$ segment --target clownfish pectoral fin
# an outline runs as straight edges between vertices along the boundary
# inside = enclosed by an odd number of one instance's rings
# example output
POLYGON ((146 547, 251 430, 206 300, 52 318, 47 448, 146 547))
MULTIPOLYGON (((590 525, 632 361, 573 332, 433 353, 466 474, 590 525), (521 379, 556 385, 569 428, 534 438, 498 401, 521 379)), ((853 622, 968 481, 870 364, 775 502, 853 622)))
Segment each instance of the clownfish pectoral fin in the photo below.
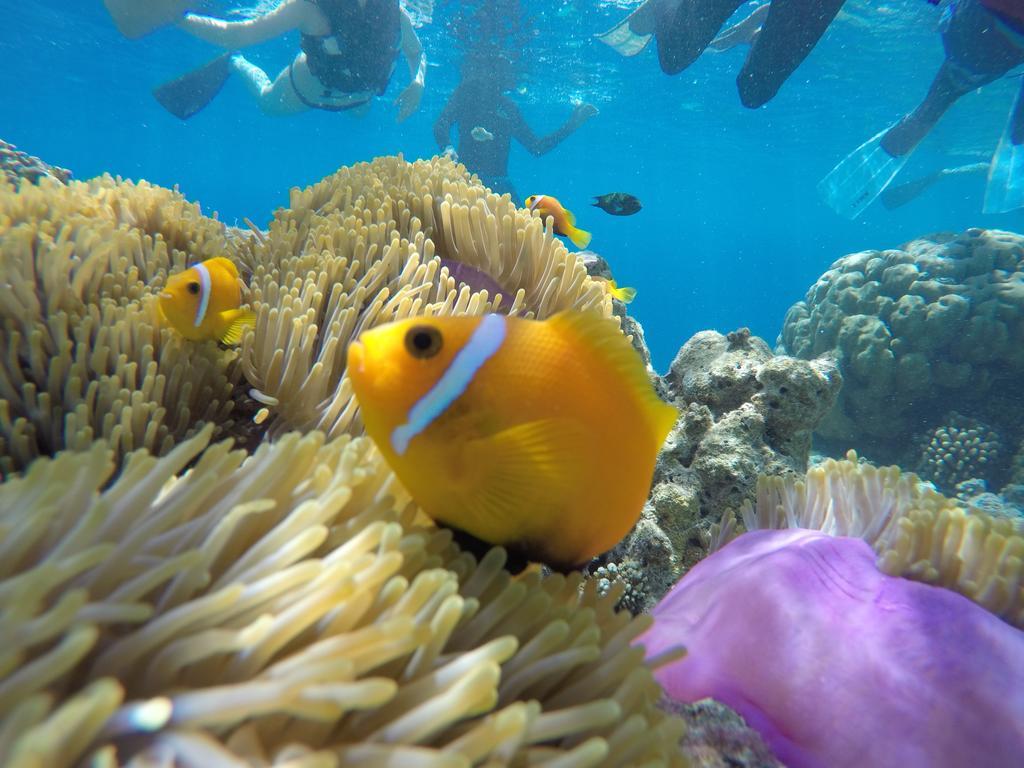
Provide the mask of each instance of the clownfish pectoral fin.
POLYGON ((220 318, 226 324, 218 340, 227 345, 237 345, 241 340, 245 329, 255 325, 256 319, 255 313, 249 310, 236 309, 226 311, 220 314, 220 318))
POLYGON ((514 539, 521 530, 534 530, 550 524, 550 516, 564 509, 583 480, 583 460, 586 438, 581 427, 568 419, 544 419, 523 424, 465 443, 465 455, 472 458, 474 481, 467 486, 468 492, 456 503, 466 508, 451 510, 456 519, 472 521, 479 530, 493 533, 492 539, 499 541, 514 539))
POLYGON ((591 233, 575 227, 570 227, 567 233, 567 235, 576 247, 580 249, 584 249, 588 247, 592 238, 591 233))
POLYGON ((680 415, 677 409, 661 400, 655 392, 641 358, 618 327, 616 321, 591 312, 568 310, 557 313, 546 321, 575 342, 575 348, 586 351, 600 359, 614 375, 619 376, 634 396, 659 448, 680 415))

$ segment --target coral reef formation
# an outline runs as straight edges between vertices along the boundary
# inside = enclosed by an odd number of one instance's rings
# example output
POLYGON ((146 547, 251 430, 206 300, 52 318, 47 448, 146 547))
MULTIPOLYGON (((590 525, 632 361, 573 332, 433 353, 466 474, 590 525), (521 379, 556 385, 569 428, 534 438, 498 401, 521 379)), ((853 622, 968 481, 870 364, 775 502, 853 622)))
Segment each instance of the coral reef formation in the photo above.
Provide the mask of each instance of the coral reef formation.
POLYGON ((753 496, 759 474, 801 474, 806 470, 812 430, 833 404, 842 381, 831 358, 809 361, 773 355, 767 344, 744 329, 725 335, 712 331, 699 332, 682 347, 666 375, 657 382, 665 398, 682 413, 658 459, 651 496, 634 531, 608 556, 612 562, 634 561, 644 580, 630 584, 634 606, 645 609, 667 591, 682 572, 707 555, 710 527, 753 496))
POLYGON ((875 564, 876 554, 865 541, 798 528, 746 532, 694 567, 654 610, 655 625, 640 640, 652 655, 683 642, 689 654, 655 673, 670 697, 684 702, 713 697, 736 709, 763 737, 788 768, 959 768, 966 765, 993 768, 1016 764, 1024 748, 1024 633, 953 591, 882 573, 875 564))
POLYGON ((681 744, 684 753, 689 759, 693 768, 784 768, 771 752, 758 732, 746 725, 741 716, 724 705, 711 699, 706 699, 689 704, 675 701, 665 695, 659 704, 662 708, 682 718, 686 724, 687 730, 681 744))
POLYGON ((1024 237, 1004 231, 971 229, 959 235, 943 234, 918 239, 895 249, 855 253, 839 259, 788 312, 780 339, 781 351, 806 360, 827 353, 838 357, 845 383, 836 408, 817 430, 840 450, 854 448, 876 460, 912 466, 918 457, 905 453, 917 433, 941 426, 951 402, 962 415, 987 423, 1006 439, 1019 439, 1024 420, 1019 384, 1024 373, 1024 237))
POLYGON ((1002 465, 1004 450, 997 434, 986 424, 951 411, 943 419, 941 424, 926 434, 922 441, 921 455, 916 468, 921 477, 933 483, 944 493, 954 494, 959 484, 978 478, 1003 478, 1002 465))
POLYGON ((356 409, 344 370, 344 346, 365 327, 414 314, 481 313, 493 308, 540 318, 571 306, 611 315, 611 299, 541 221, 475 183, 463 167, 443 158, 411 163, 393 156, 346 168, 305 190, 292 190, 291 208, 279 210, 267 231, 241 238, 174 191, 104 177, 65 186, 44 178, 38 186, 0 184, 0 279, 15 289, 0 296, 0 321, 10 346, 0 365, 0 472, 9 473, 64 447, 85 448, 94 437, 110 438, 122 453, 142 446, 160 454, 207 422, 251 445, 265 432, 321 429, 331 437, 359 430, 356 409), (224 254, 240 265, 258 321, 238 350, 223 350, 213 343, 185 343, 159 324, 151 302, 168 276, 192 262, 224 254), (437 256, 477 268, 510 291, 506 301, 457 285, 437 256))
POLYGON ((0 139, 0 170, 11 185, 17 185, 20 180, 24 180, 35 185, 42 178, 52 178, 62 183, 67 183, 73 174, 69 170, 48 164, 38 158, 19 150, 13 145, 0 139))
POLYGON ((685 765, 676 745, 684 726, 657 708, 660 691, 633 640, 651 621, 613 610, 618 591, 602 598, 576 576, 509 575, 496 548, 478 564, 405 502, 368 440, 289 433, 248 455, 226 441, 210 445, 211 424, 160 459, 143 450, 129 455, 115 480, 114 450, 107 443, 34 461, 24 476, 0 484, 0 676, 0 757, 7 766, 138 765, 341 765, 372 764, 441 766, 557 764, 566 766, 685 765))

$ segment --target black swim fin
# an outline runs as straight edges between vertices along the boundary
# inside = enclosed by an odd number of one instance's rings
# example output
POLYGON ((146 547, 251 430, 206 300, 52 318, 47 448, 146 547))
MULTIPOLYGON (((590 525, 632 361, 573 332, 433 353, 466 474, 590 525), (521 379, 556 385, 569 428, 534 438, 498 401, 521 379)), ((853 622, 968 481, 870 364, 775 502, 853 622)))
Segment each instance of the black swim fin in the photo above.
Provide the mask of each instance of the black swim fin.
POLYGON ((186 120, 206 107, 222 88, 231 73, 230 59, 233 53, 225 53, 203 66, 176 79, 163 84, 153 90, 153 95, 166 110, 182 120, 186 120))

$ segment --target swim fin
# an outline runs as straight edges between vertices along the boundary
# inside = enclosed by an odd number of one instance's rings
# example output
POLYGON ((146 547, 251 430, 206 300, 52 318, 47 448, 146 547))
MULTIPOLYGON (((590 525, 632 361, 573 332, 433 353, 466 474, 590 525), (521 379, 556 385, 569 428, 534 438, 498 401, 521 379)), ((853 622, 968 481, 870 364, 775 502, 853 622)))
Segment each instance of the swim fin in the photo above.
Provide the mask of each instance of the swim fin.
POLYGON ((911 153, 896 157, 890 154, 881 146, 881 142, 892 126, 890 126, 873 137, 856 149, 836 166, 818 185, 818 191, 829 205, 838 213, 850 219, 855 219, 882 193, 905 164, 911 153))
POLYGON ((924 177, 901 184, 892 186, 883 191, 880 197, 880 201, 886 209, 891 210, 901 207, 916 199, 938 181, 946 177, 983 172, 987 173, 990 167, 989 163, 976 163, 954 168, 942 169, 924 177))
POLYGON ((229 52, 221 55, 203 66, 176 79, 159 86, 153 90, 153 95, 167 111, 179 118, 185 120, 202 110, 221 90, 231 73, 231 58, 233 54, 229 52))
POLYGON ((656 0, 648 0, 621 22, 611 29, 595 36, 600 41, 610 46, 621 55, 628 57, 635 56, 645 49, 652 38, 655 26, 656 0))
POLYGON ((996 151, 991 160, 982 213, 990 214, 1007 212, 1024 207, 1024 88, 1022 88, 1011 110, 1007 124, 996 151))
POLYGON ((135 39, 150 33, 181 18, 189 8, 196 4, 187 0, 104 0, 104 4, 118 29, 125 37, 135 39))

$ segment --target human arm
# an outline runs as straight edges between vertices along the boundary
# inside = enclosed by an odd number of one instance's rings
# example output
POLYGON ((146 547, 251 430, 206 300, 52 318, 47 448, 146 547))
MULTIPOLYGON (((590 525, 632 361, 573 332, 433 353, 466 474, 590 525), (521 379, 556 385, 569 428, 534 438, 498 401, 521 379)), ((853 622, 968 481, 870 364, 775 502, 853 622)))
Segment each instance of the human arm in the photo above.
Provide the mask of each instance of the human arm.
POLYGON ((461 110, 460 106, 463 96, 463 88, 460 84, 451 95, 442 111, 435 121, 433 128, 434 139, 439 149, 444 150, 450 143, 452 126, 459 122, 459 117, 461 110))
POLYGON ((229 21, 213 17, 189 13, 178 24, 179 28, 200 39, 222 48, 231 50, 261 43, 297 29, 304 34, 323 35, 330 33, 329 23, 317 7, 307 0, 284 0, 281 4, 269 12, 245 20, 229 21))
POLYGON ((404 89, 395 102, 399 107, 398 122, 402 122, 414 113, 418 108, 424 87, 425 78, 426 60, 424 50, 407 13, 402 8, 401 13, 401 49, 408 65, 411 81, 409 85, 404 89))
POLYGON ((512 135, 532 155, 539 156, 547 153, 570 135, 592 116, 598 114, 597 108, 588 103, 578 104, 569 119, 557 130, 543 137, 536 136, 515 105, 511 101, 512 135))

